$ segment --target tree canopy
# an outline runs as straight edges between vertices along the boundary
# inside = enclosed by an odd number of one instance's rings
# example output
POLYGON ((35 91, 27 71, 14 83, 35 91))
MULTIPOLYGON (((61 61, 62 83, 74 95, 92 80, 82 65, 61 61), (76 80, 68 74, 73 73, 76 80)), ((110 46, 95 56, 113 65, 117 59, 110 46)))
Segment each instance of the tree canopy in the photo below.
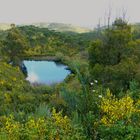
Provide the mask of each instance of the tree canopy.
POLYGON ((15 62, 17 58, 23 56, 25 52, 29 45, 29 44, 26 38, 21 32, 21 31, 16 28, 12 26, 12 29, 8 31, 8 32, 7 36, 4 42, 4 46, 3 48, 5 53, 9 58, 11 62, 15 62))
POLYGON ((131 26, 127 24, 127 22, 121 19, 116 19, 110 28, 107 28, 102 34, 102 39, 99 39, 92 42, 89 48, 89 59, 90 67, 91 79, 95 79, 99 80, 100 83, 106 87, 108 87, 112 90, 116 89, 123 90, 129 89, 129 84, 132 79, 139 79, 140 77, 135 76, 139 73, 138 69, 139 65, 139 56, 140 52, 139 45, 140 45, 138 40, 136 40, 132 39, 132 37, 131 26), (137 53, 136 51, 137 48, 137 53))

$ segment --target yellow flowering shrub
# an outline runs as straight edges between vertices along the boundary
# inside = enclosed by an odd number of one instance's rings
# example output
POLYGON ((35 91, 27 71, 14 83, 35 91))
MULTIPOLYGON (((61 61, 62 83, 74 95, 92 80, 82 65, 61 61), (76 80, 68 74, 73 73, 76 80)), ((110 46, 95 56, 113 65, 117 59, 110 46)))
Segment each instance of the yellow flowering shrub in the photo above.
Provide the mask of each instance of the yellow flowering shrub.
POLYGON ((0 130, 0 132, 3 132, 4 133, 6 138, 9 140, 19 140, 19 136, 21 127, 21 124, 18 122, 14 121, 14 117, 11 115, 8 117, 5 116, 1 118, 1 121, 4 121, 0 123, 2 123, 3 126, 0 130))
POLYGON ((25 79, 24 81, 25 77, 24 76, 18 67, 13 67, 10 65, 6 63, 0 62, 0 69, 1 67, 0 72, 0 89, 3 90, 11 90, 16 88, 16 90, 21 89, 23 85, 25 82, 24 83, 25 79))
POLYGON ((28 134, 29 139, 34 139, 32 140, 36 139, 35 140, 37 139, 44 140, 46 136, 47 128, 46 120, 43 118, 33 119, 35 118, 28 118, 30 119, 26 122, 25 127, 26 134, 27 132, 28 134))
POLYGON ((4 100, 5 98, 4 102, 7 103, 11 103, 12 101, 12 100, 9 93, 4 93, 4 100))
POLYGON ((63 117, 62 114, 62 112, 61 112, 56 113, 56 111, 53 107, 52 115, 52 119, 57 127, 58 127, 66 131, 67 132, 69 132, 70 128, 70 119, 66 116, 63 117))
POLYGON ((32 140, 78 140, 84 140, 85 138, 80 128, 73 126, 70 120, 67 116, 62 117, 62 112, 58 112, 58 114, 54 108, 51 115, 51 116, 46 117, 42 117, 36 118, 32 116, 28 116, 30 117, 23 123, 19 122, 20 121, 15 121, 15 119, 12 114, 8 117, 5 116, 1 117, 0 118, 1 125, 0 130, 0 138, 2 134, 5 135, 5 140, 19 140, 23 139, 32 140))
POLYGON ((118 99, 110 93, 109 89, 107 92, 107 94, 104 98, 103 96, 101 100, 101 104, 100 106, 102 114, 103 114, 101 119, 101 123, 106 124, 104 125, 109 125, 115 123, 115 122, 120 120, 127 119, 129 121, 130 121, 130 117, 136 112, 139 112, 139 110, 134 103, 133 99, 131 97, 127 96, 127 95, 120 99, 118 99))

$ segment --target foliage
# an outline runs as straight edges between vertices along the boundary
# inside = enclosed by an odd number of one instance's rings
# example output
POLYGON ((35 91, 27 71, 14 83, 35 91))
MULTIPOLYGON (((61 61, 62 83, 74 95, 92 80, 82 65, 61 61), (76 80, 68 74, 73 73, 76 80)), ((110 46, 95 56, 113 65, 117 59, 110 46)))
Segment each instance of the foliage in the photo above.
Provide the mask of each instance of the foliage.
POLYGON ((34 140, 38 139, 43 140, 47 139, 50 140, 54 139, 54 138, 58 140, 62 139, 64 140, 68 139, 69 140, 77 139, 82 140, 86 139, 82 132, 82 129, 81 129, 76 126, 72 125, 68 117, 66 116, 63 117, 61 113, 61 112, 56 113, 56 111, 54 108, 50 117, 35 118, 29 117, 26 122, 22 123, 15 121, 14 117, 11 115, 8 117, 4 116, 0 118, 2 126, 0 130, 1 130, 1 136, 5 137, 5 139, 12 140, 19 140, 23 139, 34 140))
POLYGON ((61 32, 51 31, 46 28, 40 28, 33 26, 16 27, 14 26, 9 30, 0 32, 0 139, 5 140, 39 140, 102 140, 100 139, 107 140, 140 140, 140 134, 140 80, 139 64, 140 56, 140 47, 139 33, 132 32, 131 27, 127 22, 121 19, 116 19, 110 28, 101 28, 89 33, 80 34, 69 32, 61 32), (68 65, 72 72, 62 83, 50 86, 39 84, 30 84, 25 80, 25 76, 22 72, 20 68, 22 65, 21 61, 24 58, 39 60, 53 60, 61 62, 68 65), (15 66, 15 61, 18 66, 15 66))
POLYGON ((20 57, 24 54, 26 49, 27 49, 28 45, 29 45, 27 40, 25 36, 14 26, 13 26, 11 30, 10 29, 7 35, 5 40, 4 41, 3 53, 7 56, 8 56, 10 62, 14 64, 19 63, 18 60, 19 62, 19 57, 20 57))
POLYGON ((103 38, 97 40, 92 42, 90 47, 89 48, 89 56, 90 70, 91 76, 92 78, 96 78, 99 82, 101 84, 107 88, 109 87, 112 91, 116 92, 116 93, 122 90, 127 91, 125 90, 129 89, 130 84, 129 84, 134 78, 137 82, 139 78, 139 73, 138 69, 139 65, 139 42, 138 40, 134 40, 132 39, 131 26, 127 24, 127 22, 119 18, 120 19, 116 19, 111 27, 107 29, 103 32, 103 38))
POLYGON ((140 116, 139 100, 135 101, 129 96, 128 95, 123 97, 120 99, 118 99, 110 93, 110 92, 108 89, 106 96, 101 98, 101 104, 100 106, 101 110, 100 110, 102 115, 101 117, 100 124, 98 124, 99 137, 102 138, 106 139, 104 140, 113 139, 118 139, 116 140, 123 139, 131 139, 129 140, 135 139, 139 139, 140 137, 139 133, 140 129, 139 130, 140 122, 139 124, 140 116))
POLYGON ((102 98, 101 101, 101 105, 100 107, 103 114, 104 114, 101 119, 101 123, 106 124, 104 125, 109 125, 113 124, 118 121, 123 120, 125 120, 129 122, 133 114, 138 113, 140 113, 140 111, 135 104, 137 104, 136 102, 134 105, 134 101, 131 97, 127 96, 124 97, 120 99, 115 98, 110 92, 108 89, 107 94, 107 96, 102 98))

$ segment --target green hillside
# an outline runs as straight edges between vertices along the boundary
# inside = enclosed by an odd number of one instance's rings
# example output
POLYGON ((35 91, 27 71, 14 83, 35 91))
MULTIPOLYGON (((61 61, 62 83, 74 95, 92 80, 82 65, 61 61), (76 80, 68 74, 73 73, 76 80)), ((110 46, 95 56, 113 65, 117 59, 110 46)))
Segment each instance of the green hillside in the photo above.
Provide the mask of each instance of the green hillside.
MULTIPOLYGON (((72 24, 57 23, 32 23, 30 24, 20 24, 17 26, 32 25, 33 25, 40 28, 48 28, 50 30, 54 30, 60 32, 70 32, 83 33, 90 32, 91 30, 91 29, 83 27, 71 25, 72 24)), ((3 31, 7 30, 11 28, 11 24, 4 23, 0 23, 0 30, 4 30, 3 31)))
MULTIPOLYGON (((98 28, 91 32, 83 33, 72 32, 69 30, 74 30, 71 25, 53 24, 43 24, 24 26, 14 26, 8 30, 0 32, 0 140, 140 140, 140 30, 139 25, 133 25, 129 24, 123 19, 119 18, 114 21, 113 24, 108 27, 104 27, 98 28), (56 84, 47 85, 44 83, 38 82, 33 84, 26 80, 29 73, 28 68, 24 63, 24 60, 35 61, 51 61, 60 67, 65 64, 71 72, 64 80, 56 84)), ((39 69, 44 69, 45 73, 41 72, 43 74, 43 78, 48 78, 46 71, 54 71, 54 67, 50 69, 50 67, 43 68, 38 65, 37 67, 33 67, 32 70, 39 69)), ((58 71, 56 75, 61 75, 58 71)))
POLYGON ((81 33, 90 32, 91 30, 90 29, 78 26, 71 25, 71 24, 57 23, 35 23, 31 24, 41 28, 47 28, 51 30, 55 30, 61 32, 74 32, 81 33))

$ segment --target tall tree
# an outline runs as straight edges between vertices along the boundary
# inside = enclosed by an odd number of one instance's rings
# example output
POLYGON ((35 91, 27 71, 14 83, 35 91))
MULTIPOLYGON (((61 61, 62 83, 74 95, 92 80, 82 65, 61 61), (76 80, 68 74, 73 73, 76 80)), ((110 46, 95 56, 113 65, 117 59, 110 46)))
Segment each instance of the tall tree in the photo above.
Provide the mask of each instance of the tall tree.
POLYGON ((4 42, 5 46, 4 49, 6 53, 10 59, 11 62, 13 62, 18 58, 19 58, 26 53, 25 52, 25 51, 29 45, 27 40, 25 36, 14 26, 13 25, 11 31, 10 29, 6 38, 5 44, 4 42))
POLYGON ((131 80, 136 78, 137 69, 139 64, 139 53, 136 53, 136 47, 138 51, 139 49, 138 41, 132 40, 131 26, 127 24, 127 22, 120 18, 116 19, 110 28, 108 28, 104 31, 103 35, 103 39, 97 40, 92 42, 90 47, 89 48, 89 59, 90 67, 91 79, 96 79, 100 81, 98 82, 107 87, 110 87, 112 90, 117 89, 121 90, 125 90, 129 88, 129 84, 131 80))

